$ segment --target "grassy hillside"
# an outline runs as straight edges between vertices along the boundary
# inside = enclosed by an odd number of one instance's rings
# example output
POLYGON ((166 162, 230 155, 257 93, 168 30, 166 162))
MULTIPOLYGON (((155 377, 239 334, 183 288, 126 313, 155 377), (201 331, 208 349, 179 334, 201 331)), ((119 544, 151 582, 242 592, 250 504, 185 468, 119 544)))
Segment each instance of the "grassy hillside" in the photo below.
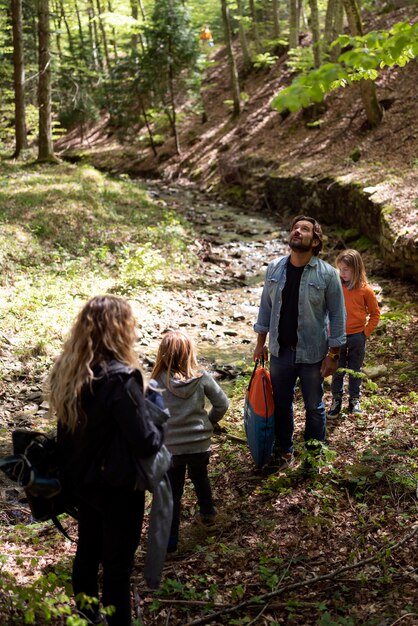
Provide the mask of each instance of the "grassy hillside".
POLYGON ((155 286, 169 286, 175 282, 184 261, 194 263, 187 251, 189 238, 185 224, 172 212, 154 204, 141 186, 126 179, 111 179, 92 168, 67 165, 39 167, 2 161, 0 165, 0 306, 2 342, 12 343, 23 361, 30 361, 34 355, 39 359, 57 348, 72 318, 85 300, 95 294, 109 292, 138 299, 137 307, 144 303, 142 293, 155 286))

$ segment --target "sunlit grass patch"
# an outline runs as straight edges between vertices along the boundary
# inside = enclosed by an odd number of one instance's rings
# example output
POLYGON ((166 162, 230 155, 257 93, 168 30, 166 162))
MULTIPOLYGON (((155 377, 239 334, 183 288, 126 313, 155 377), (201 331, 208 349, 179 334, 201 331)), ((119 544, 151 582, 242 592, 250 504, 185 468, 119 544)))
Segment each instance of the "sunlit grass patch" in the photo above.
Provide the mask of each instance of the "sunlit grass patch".
POLYGON ((184 263, 193 264, 194 258, 189 252, 189 236, 186 225, 175 213, 151 200, 142 185, 126 179, 112 179, 88 166, 78 167, 66 164, 55 166, 23 166, 8 161, 0 163, 0 315, 3 335, 11 341, 22 356, 53 352, 61 342, 81 305, 90 297, 99 293, 111 292, 135 298, 143 291, 172 284, 184 263))

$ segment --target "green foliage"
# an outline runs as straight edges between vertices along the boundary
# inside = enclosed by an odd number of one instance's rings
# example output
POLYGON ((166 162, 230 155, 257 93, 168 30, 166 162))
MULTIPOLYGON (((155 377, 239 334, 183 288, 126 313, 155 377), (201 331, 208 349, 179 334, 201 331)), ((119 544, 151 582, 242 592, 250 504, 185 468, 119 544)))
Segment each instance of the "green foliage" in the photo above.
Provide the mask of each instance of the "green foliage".
POLYGON ((299 46, 298 47, 290 49, 288 53, 288 58, 286 64, 293 72, 307 72, 312 69, 314 65, 313 54, 312 48, 299 46))
POLYGON ((326 611, 322 613, 322 614, 318 622, 318 626, 355 626, 356 621, 349 617, 333 616, 330 612, 326 611))
POLYGON ((189 582, 185 584, 176 579, 166 578, 162 581, 161 586, 159 590, 158 595, 162 597, 173 597, 173 596, 187 600, 206 600, 209 606, 213 598, 218 592, 217 586, 211 583, 210 576, 196 575, 197 576, 192 576, 189 582))
POLYGON ((253 59, 253 65, 256 70, 263 70, 270 69, 277 61, 278 57, 269 53, 268 51, 264 53, 260 53, 255 55, 253 59))
POLYGON ((287 110, 294 112, 313 103, 322 101, 325 94, 333 89, 345 86, 354 81, 364 79, 375 80, 383 67, 397 64, 403 66, 418 55, 418 24, 413 25, 402 22, 394 25, 389 31, 374 31, 362 37, 341 36, 333 43, 352 47, 341 55, 337 63, 326 63, 317 69, 308 71, 295 78, 291 85, 278 93, 272 102, 272 107, 280 111, 287 110))
POLYGON ((279 111, 283 111, 287 109, 291 112, 295 112, 314 103, 318 103, 322 101, 325 94, 329 91, 346 76, 346 72, 343 67, 335 63, 327 63, 317 69, 313 70, 306 74, 302 74, 295 78, 291 85, 278 93, 272 101, 272 107, 279 111))
POLYGON ((277 476, 275 475, 268 476, 262 488, 262 493, 270 496, 274 494, 286 495, 291 493, 292 478, 287 475, 281 474, 277 476))
POLYGON ((320 470, 324 468, 333 469, 333 464, 336 458, 336 452, 327 446, 327 444, 318 440, 310 440, 305 447, 301 450, 300 457, 302 468, 304 465, 308 466, 313 470, 320 470))
POLYGON ((171 79, 179 79, 184 70, 190 71, 196 64, 198 57, 198 44, 192 27, 190 14, 184 3, 179 0, 156 0, 151 20, 144 28, 147 45, 147 50, 142 60, 143 68, 147 72, 152 88, 159 92, 162 102, 167 98, 171 79))
POLYGON ((360 160, 361 156, 361 150, 358 148, 356 148, 352 150, 348 156, 348 160, 353 162, 354 163, 358 162, 360 160))
POLYGON ((340 36, 336 41, 344 48, 351 48, 339 56, 339 61, 359 72, 371 70, 388 66, 398 65, 402 67, 418 55, 418 24, 412 24, 402 22, 395 24, 389 31, 374 31, 362 36, 352 37, 345 35, 340 36))
POLYGON ((7 616, 9 626, 25 624, 31 625, 40 624, 49 624, 60 618, 73 626, 84 626, 88 623, 75 615, 70 597, 71 593, 70 577, 68 573, 63 573, 59 576, 52 572, 40 577, 32 584, 23 587, 4 569, 8 558, 3 556, 0 565, 0 595, 2 599, 2 605, 0 611, 0 620, 3 614, 7 616))

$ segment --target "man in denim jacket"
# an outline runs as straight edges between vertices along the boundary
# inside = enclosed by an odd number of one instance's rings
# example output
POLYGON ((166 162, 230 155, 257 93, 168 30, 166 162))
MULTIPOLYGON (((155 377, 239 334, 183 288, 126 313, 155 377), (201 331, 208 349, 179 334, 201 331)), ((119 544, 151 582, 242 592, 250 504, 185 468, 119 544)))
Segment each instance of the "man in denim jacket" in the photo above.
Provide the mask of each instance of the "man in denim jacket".
POLYGON ((271 262, 268 266, 257 321, 253 328, 258 335, 254 359, 269 358, 265 339, 269 333, 270 368, 275 406, 275 443, 273 461, 276 466, 290 465, 293 461, 293 433, 294 429, 293 404, 296 381, 299 377, 305 408, 305 442, 312 440, 325 441, 326 412, 323 400, 323 379, 335 372, 338 366, 340 347, 345 344, 345 309, 341 281, 335 268, 317 257, 322 247, 322 228, 314 218, 300 215, 293 220, 289 239, 290 255, 271 262))

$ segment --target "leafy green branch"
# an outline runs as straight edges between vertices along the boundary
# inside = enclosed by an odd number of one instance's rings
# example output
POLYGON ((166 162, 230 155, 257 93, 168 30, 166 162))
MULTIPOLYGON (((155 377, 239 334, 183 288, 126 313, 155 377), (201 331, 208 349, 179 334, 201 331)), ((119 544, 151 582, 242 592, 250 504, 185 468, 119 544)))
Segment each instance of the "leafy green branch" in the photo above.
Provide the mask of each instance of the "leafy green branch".
POLYGON ((395 65, 404 66, 418 55, 418 23, 414 24, 402 22, 396 24, 389 30, 373 31, 363 36, 356 36, 342 35, 333 42, 332 46, 340 45, 345 50, 340 56, 337 63, 325 63, 320 67, 298 76, 294 79, 291 85, 278 93, 272 101, 271 106, 280 112, 286 110, 295 112, 313 103, 320 103, 326 94, 332 90, 362 79, 375 80, 384 67, 391 67, 395 65))

